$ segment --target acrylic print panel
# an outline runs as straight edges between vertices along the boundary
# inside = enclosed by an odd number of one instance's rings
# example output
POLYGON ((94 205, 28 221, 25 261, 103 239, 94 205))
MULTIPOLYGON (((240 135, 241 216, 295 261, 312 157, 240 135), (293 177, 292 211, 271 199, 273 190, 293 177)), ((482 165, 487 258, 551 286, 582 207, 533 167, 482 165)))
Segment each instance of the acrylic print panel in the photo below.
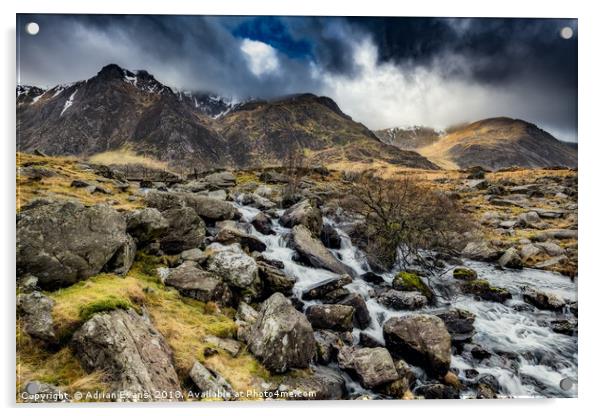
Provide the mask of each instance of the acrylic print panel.
POLYGON ((577 20, 567 19, 65 15, 17 15, 18 84, 16 88, 17 134, 17 402, 396 399, 577 397, 577 20))

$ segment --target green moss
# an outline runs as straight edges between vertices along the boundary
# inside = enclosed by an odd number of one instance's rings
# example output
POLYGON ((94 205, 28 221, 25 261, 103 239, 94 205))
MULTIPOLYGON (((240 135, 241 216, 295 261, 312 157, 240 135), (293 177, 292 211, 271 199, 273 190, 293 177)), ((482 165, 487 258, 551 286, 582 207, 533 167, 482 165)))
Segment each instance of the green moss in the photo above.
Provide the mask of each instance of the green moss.
POLYGON ((433 294, 432 290, 429 288, 417 274, 408 272, 401 272, 393 279, 393 286, 396 290, 409 291, 417 291, 426 297, 429 301, 432 300, 433 294))
POLYGON ((96 313, 103 312, 111 311, 119 309, 125 310, 134 307, 132 303, 128 299, 120 297, 112 296, 99 300, 95 301, 91 303, 80 306, 79 312, 79 316, 82 321, 86 321, 96 313))
POLYGON ((456 279, 462 280, 469 281, 477 279, 477 275, 476 271, 473 270, 468 268, 456 268, 453 272, 453 277, 456 279))

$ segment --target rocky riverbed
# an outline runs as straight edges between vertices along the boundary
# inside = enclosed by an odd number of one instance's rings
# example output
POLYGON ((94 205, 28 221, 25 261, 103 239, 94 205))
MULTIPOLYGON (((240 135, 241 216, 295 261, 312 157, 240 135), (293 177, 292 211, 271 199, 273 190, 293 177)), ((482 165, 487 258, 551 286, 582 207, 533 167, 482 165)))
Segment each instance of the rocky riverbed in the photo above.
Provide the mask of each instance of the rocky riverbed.
POLYGON ((152 179, 141 184, 128 181, 118 170, 74 161, 26 156, 18 177, 21 194, 17 216, 18 358, 24 364, 17 380, 23 392, 34 383, 42 391, 73 393, 78 389, 107 392, 108 400, 192 400, 217 397, 228 401, 248 398, 339 399, 570 397, 577 396, 577 196, 576 171, 492 172, 414 173, 422 181, 457 199, 480 226, 454 258, 439 259, 437 271, 400 267, 376 274, 347 234, 352 218, 337 205, 352 174, 319 168, 306 170, 293 201, 281 192, 290 178, 276 170, 207 173, 203 177, 170 183, 152 179), (57 362, 71 370, 67 375, 50 377, 57 362), (257 391, 254 397, 241 397, 240 390, 257 391))

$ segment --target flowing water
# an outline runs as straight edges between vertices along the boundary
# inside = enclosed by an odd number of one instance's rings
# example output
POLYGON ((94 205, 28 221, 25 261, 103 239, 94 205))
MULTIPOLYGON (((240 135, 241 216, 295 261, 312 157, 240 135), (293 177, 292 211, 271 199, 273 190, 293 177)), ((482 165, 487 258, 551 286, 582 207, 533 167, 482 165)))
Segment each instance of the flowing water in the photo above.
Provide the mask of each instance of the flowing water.
MULTIPOLYGON (((491 357, 480 361, 474 359, 468 351, 453 355, 451 367, 456 369, 461 380, 467 380, 465 370, 476 369, 481 375, 492 374, 500 383, 501 395, 512 397, 577 397, 577 337, 554 333, 546 323, 552 319, 564 318, 563 314, 538 310, 523 304, 521 293, 521 287, 528 286, 547 292, 552 292, 568 300, 577 300, 577 284, 566 277, 555 273, 531 269, 515 270, 501 270, 490 264, 466 260, 463 264, 477 271, 479 276, 487 279, 492 285, 508 289, 514 297, 504 304, 477 300, 473 297, 456 292, 433 308, 439 311, 451 308, 465 309, 475 314, 475 332, 472 342, 493 353, 491 357), (570 379, 573 383, 563 384, 565 390, 559 386, 562 379, 570 379)), ((285 268, 285 273, 297 279, 292 293, 299 299, 305 289, 323 280, 337 275, 325 270, 305 266, 292 261, 294 251, 286 246, 286 237, 290 229, 280 226, 276 220, 272 220, 275 235, 266 236, 252 229, 251 233, 266 244, 265 257, 283 261, 285 268)), ((372 295, 375 287, 360 278, 356 278, 345 288, 363 295, 372 318, 371 326, 363 331, 383 343, 382 325, 388 318, 416 312, 396 311, 381 306, 372 295)), ((335 226, 342 240, 341 249, 330 251, 359 275, 371 271, 360 250, 354 246, 347 235, 335 223, 325 220, 335 226)), ((436 294, 447 294, 454 283, 450 268, 448 272, 434 278, 430 281, 436 294)), ((260 210, 236 204, 245 221, 250 222, 260 210)), ((348 391, 360 394, 371 394, 346 376, 348 391)), ((413 367, 420 382, 426 382, 426 376, 419 368, 413 367)), ((392 272, 382 275, 386 282, 391 282, 396 273, 392 272)), ((463 391, 463 397, 474 397, 475 392, 469 389, 463 391)), ((354 329, 354 340, 359 340, 360 329, 354 329)), ((309 300, 306 305, 318 302, 309 300)))

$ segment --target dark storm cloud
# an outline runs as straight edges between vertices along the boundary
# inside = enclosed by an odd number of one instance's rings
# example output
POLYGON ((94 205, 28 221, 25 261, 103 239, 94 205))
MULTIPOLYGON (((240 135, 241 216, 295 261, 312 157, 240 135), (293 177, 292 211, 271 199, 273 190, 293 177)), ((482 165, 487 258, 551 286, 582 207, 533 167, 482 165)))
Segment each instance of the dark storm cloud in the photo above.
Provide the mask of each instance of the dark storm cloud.
POLYGON ((533 121, 563 138, 576 139, 577 79, 577 21, 569 19, 514 19, 310 17, 83 15, 18 15, 20 83, 48 86, 92 77, 103 65, 113 62, 130 69, 147 69, 161 81, 177 88, 208 91, 235 97, 269 97, 298 92, 311 92, 331 95, 345 111, 374 129, 407 124, 428 124, 441 127, 458 122, 500 115, 507 115, 533 121), (24 26, 30 20, 41 24, 38 36, 24 35, 24 26), (566 26, 573 28, 575 35, 570 41, 560 37, 560 29, 566 26))

